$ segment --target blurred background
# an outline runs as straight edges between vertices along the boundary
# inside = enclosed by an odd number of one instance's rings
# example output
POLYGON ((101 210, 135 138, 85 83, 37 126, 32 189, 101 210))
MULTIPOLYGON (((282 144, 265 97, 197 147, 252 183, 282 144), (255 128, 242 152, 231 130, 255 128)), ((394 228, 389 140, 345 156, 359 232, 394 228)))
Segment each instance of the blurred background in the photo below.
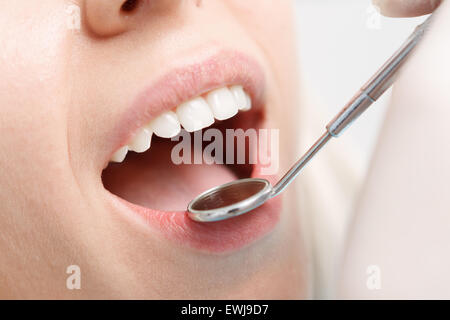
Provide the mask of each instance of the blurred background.
MULTIPOLYGON (((426 17, 414 18, 386 18, 381 16, 370 0, 297 0, 296 5, 300 66, 303 84, 314 102, 314 108, 321 108, 321 125, 316 132, 321 133, 327 123, 374 73, 400 46, 413 30, 426 17)), ((313 267, 315 281, 314 294, 315 298, 332 298, 334 294, 334 284, 339 266, 339 258, 343 245, 356 194, 349 194, 344 205, 345 210, 336 211, 310 217, 313 221, 309 224, 314 238, 312 251, 315 255, 315 263, 313 267)), ((357 176, 363 178, 370 164, 370 160, 390 97, 389 91, 349 129, 341 139, 352 149, 352 162, 357 176)))

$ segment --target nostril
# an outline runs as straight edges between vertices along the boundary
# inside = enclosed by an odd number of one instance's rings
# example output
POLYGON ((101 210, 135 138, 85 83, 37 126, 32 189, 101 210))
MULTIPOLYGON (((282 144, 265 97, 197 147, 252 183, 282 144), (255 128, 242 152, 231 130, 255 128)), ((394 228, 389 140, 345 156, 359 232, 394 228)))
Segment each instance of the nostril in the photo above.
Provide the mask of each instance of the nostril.
POLYGON ((92 35, 103 37, 110 37, 118 35, 132 29, 136 24, 136 19, 135 17, 137 12, 146 0, 84 0, 85 4, 84 8, 85 12, 85 23, 92 35))
POLYGON ((135 10, 138 5, 139 1, 137 0, 127 0, 122 4, 121 9, 121 11, 124 12, 129 13, 135 10))

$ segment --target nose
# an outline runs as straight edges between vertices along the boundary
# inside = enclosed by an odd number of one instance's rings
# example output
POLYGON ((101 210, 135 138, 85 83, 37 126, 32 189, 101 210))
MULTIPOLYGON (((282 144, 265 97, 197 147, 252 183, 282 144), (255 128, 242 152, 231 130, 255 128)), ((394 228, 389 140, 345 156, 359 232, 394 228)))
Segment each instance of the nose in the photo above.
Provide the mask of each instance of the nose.
POLYGON ((113 36, 125 32, 131 25, 132 16, 136 14, 142 4, 140 0, 86 0, 84 3, 84 9, 85 23, 89 30, 89 31, 98 36, 102 37, 113 36))
MULTIPOLYGON (((155 17, 167 15, 174 12, 184 1, 180 0, 84 0, 84 13, 85 23, 90 32, 95 35, 101 37, 105 37, 114 36, 125 32, 135 27, 143 25, 146 22, 151 22, 155 17)), ((199 0, 195 0, 198 6, 199 0)))

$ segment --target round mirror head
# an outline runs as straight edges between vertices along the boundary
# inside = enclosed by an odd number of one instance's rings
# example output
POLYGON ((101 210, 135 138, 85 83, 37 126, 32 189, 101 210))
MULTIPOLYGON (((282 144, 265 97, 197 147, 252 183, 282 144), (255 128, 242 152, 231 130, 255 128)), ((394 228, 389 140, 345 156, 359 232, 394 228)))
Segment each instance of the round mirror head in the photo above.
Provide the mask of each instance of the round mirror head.
POLYGON ((268 180, 256 178, 249 178, 234 181, 211 189, 201 194, 189 203, 188 208, 188 215, 193 220, 201 222, 210 222, 223 220, 246 213, 260 206, 270 198, 272 193, 272 187, 268 180))

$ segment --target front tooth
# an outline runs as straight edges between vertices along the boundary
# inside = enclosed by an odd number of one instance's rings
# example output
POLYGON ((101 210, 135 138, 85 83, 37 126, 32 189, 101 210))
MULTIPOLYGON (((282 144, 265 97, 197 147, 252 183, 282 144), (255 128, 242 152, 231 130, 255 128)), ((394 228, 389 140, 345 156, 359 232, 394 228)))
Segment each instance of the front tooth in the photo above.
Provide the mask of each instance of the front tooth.
POLYGON ((113 155, 111 159, 112 162, 116 162, 121 163, 125 158, 128 152, 128 146, 123 146, 123 147, 116 151, 113 155))
POLYGON ((146 151, 150 148, 151 142, 152 133, 150 130, 146 129, 142 129, 138 134, 136 134, 129 144, 129 150, 134 152, 141 153, 146 151))
POLYGON ((162 114, 151 122, 148 128, 158 136, 164 138, 171 138, 177 136, 181 130, 180 123, 176 115, 173 111, 169 111, 162 114))
POLYGON ((230 90, 234 96, 238 106, 238 109, 242 111, 247 111, 251 109, 251 101, 249 96, 244 91, 242 86, 234 86, 230 88, 230 90))
POLYGON ((213 113, 215 118, 219 120, 224 120, 232 117, 238 113, 238 109, 236 100, 231 92, 228 88, 222 88, 210 92, 206 97, 206 99, 213 113))
POLYGON ((199 97, 182 104, 176 108, 176 113, 181 124, 187 132, 192 132, 208 127, 214 123, 214 116, 208 104, 203 98, 199 97))

